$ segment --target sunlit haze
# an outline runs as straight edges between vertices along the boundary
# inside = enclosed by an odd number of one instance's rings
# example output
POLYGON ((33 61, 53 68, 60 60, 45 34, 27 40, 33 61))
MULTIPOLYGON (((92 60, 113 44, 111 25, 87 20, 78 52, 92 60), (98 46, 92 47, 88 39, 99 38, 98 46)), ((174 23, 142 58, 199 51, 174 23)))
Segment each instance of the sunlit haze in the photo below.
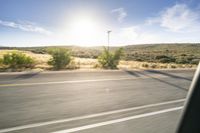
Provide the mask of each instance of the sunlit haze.
POLYGON ((90 46, 97 45, 100 41, 103 45, 103 41, 105 40, 105 35, 106 29, 101 22, 102 20, 100 17, 96 16, 92 16, 86 13, 85 14, 81 13, 74 16, 68 20, 67 20, 65 28, 63 29, 64 31, 62 35, 65 35, 67 44, 79 45, 86 46, 90 46))
POLYGON ((21 0, 17 1, 9 0, 0 0, 0 46, 29 46, 62 45, 94 46, 107 45, 107 31, 111 29, 110 40, 110 46, 118 46, 134 44, 159 43, 177 43, 200 42, 199 33, 200 35, 200 14, 199 16, 200 8, 200 2, 197 0, 192 0, 188 1, 184 0, 179 0, 175 1, 171 0, 166 1, 154 0, 147 1, 145 0, 116 0, 60 0, 54 1, 42 0, 21 0))

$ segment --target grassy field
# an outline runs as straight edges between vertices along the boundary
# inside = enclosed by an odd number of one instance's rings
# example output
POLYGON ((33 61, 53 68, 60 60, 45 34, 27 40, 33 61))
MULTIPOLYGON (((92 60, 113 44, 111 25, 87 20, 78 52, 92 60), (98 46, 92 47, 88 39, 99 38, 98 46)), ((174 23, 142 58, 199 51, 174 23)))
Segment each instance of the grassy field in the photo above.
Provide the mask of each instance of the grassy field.
MULTIPOLYGON (((150 44, 144 45, 132 45, 123 47, 124 51, 124 55, 117 68, 140 69, 154 69, 189 68, 195 68, 200 60, 200 44, 154 44, 156 45, 150 44)), ((76 68, 85 69, 98 69, 99 64, 96 58, 99 56, 102 51, 103 47, 85 47, 65 46, 59 46, 70 49, 73 56, 73 60, 70 64, 68 68, 71 69, 78 69, 76 68)), ((21 48, 12 48, 0 47, 0 59, 4 54, 15 51, 21 52, 33 58, 36 62, 35 69, 43 69, 47 70, 52 68, 48 65, 47 62, 51 57, 47 52, 47 50, 56 47, 41 47, 21 48)), ((111 51, 115 50, 119 47, 110 47, 111 51)), ((2 64, 0 67, 3 68, 2 64)))

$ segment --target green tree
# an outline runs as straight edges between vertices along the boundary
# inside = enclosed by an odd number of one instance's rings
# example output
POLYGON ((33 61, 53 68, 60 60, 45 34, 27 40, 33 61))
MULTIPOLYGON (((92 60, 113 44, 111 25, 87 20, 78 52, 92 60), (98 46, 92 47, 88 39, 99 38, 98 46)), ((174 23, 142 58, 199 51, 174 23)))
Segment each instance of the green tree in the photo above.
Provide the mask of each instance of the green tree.
POLYGON ((103 68, 108 69, 116 69, 118 64, 119 64, 119 61, 123 53, 123 49, 121 48, 118 49, 114 52, 112 52, 108 51, 104 46, 104 49, 102 53, 98 58, 98 61, 103 68))
POLYGON ((71 59, 71 54, 69 50, 68 49, 60 48, 56 48, 48 50, 48 53, 53 56, 52 57, 48 62, 48 64, 53 66, 55 70, 56 69, 62 69, 66 67, 66 65, 68 65, 70 63, 71 59))

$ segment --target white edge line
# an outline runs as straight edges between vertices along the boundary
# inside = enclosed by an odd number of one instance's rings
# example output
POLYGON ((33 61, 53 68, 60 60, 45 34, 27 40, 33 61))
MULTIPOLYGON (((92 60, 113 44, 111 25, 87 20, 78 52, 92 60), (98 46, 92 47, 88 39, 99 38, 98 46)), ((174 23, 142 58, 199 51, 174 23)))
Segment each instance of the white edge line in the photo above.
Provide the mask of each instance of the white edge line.
POLYGON ((12 127, 10 128, 0 129, 0 133, 3 133, 13 131, 20 130, 24 129, 37 127, 44 126, 48 125, 61 123, 68 122, 72 121, 85 119, 97 117, 107 115, 118 113, 126 112, 127 111, 131 111, 135 110, 140 109, 151 107, 155 107, 157 106, 169 104, 182 102, 186 100, 184 99, 181 99, 177 100, 170 101, 159 103, 146 105, 134 107, 130 108, 122 109, 111 111, 105 112, 94 114, 82 116, 69 118, 65 119, 51 121, 45 122, 43 122, 31 124, 20 126, 12 127))
POLYGON ((126 77, 128 78, 124 78, 110 79, 103 79, 89 80, 78 80, 64 81, 49 82, 45 82, 35 83, 37 82, 33 83, 27 83, 13 84, 0 84, 0 87, 13 86, 22 86, 37 85, 41 85, 52 84, 56 84, 71 83, 77 83, 92 82, 107 81, 114 81, 123 80, 127 80, 136 79, 134 78, 126 77))
MULTIPOLYGON (((54 84, 58 84, 73 83, 80 83, 93 82, 97 82, 108 81, 112 81, 127 80, 131 80, 136 79, 134 80, 139 79, 146 79, 150 77, 136 77, 138 78, 132 77, 123 77, 125 78, 121 78, 113 79, 115 78, 111 79, 113 78, 107 79, 102 79, 86 80, 74 80, 64 81, 48 82, 41 82, 37 83, 39 82, 31 83, 27 83, 11 84, 1 84, 0 82, 0 87, 4 87, 19 86, 25 86, 40 85, 54 84)), ((161 77, 167 77, 165 76, 158 76, 161 77)))
POLYGON ((54 133, 70 133, 79 131, 89 129, 103 126, 113 124, 122 122, 135 119, 142 118, 155 115, 165 113, 179 110, 183 108, 183 106, 179 107, 178 107, 166 109, 158 111, 146 113, 138 115, 127 117, 119 119, 112 120, 98 123, 93 124, 89 125, 87 125, 79 127, 69 129, 53 132, 54 133))

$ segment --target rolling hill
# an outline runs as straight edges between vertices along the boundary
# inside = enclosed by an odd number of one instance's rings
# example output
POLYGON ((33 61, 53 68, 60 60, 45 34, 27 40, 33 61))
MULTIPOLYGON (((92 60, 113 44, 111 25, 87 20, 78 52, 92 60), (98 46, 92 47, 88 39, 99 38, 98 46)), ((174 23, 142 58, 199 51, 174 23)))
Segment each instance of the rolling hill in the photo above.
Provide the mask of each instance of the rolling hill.
MULTIPOLYGON (((172 44, 153 44, 133 45, 123 46, 124 52, 123 60, 147 62, 172 63, 185 64, 198 64, 198 63, 200 59, 200 43, 194 43, 196 44, 188 43, 174 43, 172 44)), ((21 50, 30 51, 34 53, 44 54, 47 53, 48 49, 59 47, 66 48, 71 50, 73 56, 83 58, 96 58, 100 55, 103 48, 104 47, 88 47, 68 46, 48 46, 46 47, 0 47, 0 49, 14 49, 21 50)), ((113 51, 117 49, 119 47, 110 47, 110 50, 113 51)))

